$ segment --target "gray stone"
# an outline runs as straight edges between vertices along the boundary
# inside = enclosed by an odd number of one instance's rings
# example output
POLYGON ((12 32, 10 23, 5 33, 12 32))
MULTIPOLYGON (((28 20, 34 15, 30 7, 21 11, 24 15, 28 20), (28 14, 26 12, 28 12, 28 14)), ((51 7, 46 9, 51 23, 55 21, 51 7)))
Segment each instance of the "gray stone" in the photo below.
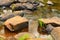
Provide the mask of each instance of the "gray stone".
POLYGON ((0 0, 0 6, 10 6, 11 4, 14 0, 0 0))
POLYGON ((18 12, 19 11, 16 12, 5 14, 0 15, 0 20, 2 21, 6 21, 8 19, 18 15, 23 17, 24 15, 24 13, 20 11, 18 12))
POLYGON ((24 4, 27 8, 27 9, 31 9, 35 6, 31 5, 33 4, 28 3, 24 4))
POLYGON ((46 29, 47 33, 51 33, 51 31, 52 31, 54 27, 50 24, 49 24, 45 27, 48 27, 46 29))
POLYGON ((24 3, 28 1, 29 0, 18 0, 19 2, 23 2, 24 3))
POLYGON ((14 10, 23 10, 27 8, 21 3, 15 3, 17 4, 13 4, 14 8, 12 8, 12 4, 10 7, 14 10))

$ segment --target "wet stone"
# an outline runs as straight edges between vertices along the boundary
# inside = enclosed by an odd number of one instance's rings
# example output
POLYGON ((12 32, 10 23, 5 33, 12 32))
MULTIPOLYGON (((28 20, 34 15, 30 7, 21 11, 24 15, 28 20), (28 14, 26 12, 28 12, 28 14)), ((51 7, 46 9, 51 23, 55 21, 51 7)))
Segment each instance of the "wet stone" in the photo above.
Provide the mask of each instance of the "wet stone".
POLYGON ((48 34, 50 34, 54 27, 50 24, 49 24, 45 27, 47 27, 46 30, 48 34))
POLYGON ((60 27, 57 27, 53 29, 51 33, 52 37, 56 40, 60 40, 60 27))
POLYGON ((22 3, 25 3, 29 0, 17 0, 22 3))
POLYGON ((0 16, 0 21, 6 21, 6 20, 18 15, 23 17, 24 15, 24 13, 19 13, 21 14, 17 13, 19 14, 4 14, 0 15, 1 17, 0 16))
POLYGON ((53 24, 54 23, 58 25, 60 25, 60 18, 56 17, 51 17, 53 18, 42 19, 40 20, 46 24, 52 23, 53 24))
POLYGON ((3 14, 1 15, 0 16, 1 16, 0 19, 1 21, 5 21, 10 18, 14 17, 14 14, 3 14))
POLYGON ((0 6, 10 6, 14 0, 0 0, 0 6))
POLYGON ((13 4, 13 5, 12 7, 12 4, 10 7, 14 10, 16 11, 19 10, 23 10, 27 8, 21 3, 15 3, 17 4, 13 4), (13 7, 15 8, 12 8, 13 6, 15 6, 13 7))
POLYGON ((16 16, 14 17, 9 19, 4 22, 5 27, 7 28, 11 31, 19 31, 27 27, 28 27, 28 20, 25 18, 20 16, 16 16), (17 17, 17 21, 16 19, 17 17))
POLYGON ((48 40, 45 38, 29 38, 26 40, 48 40))

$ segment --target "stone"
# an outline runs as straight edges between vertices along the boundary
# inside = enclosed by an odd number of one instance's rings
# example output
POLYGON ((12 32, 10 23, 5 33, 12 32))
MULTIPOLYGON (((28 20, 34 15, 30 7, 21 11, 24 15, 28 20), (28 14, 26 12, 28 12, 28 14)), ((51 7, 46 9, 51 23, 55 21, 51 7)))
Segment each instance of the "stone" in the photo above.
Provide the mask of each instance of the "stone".
POLYGON ((31 10, 32 11, 36 9, 37 7, 32 4, 28 3, 27 3, 22 4, 25 6, 27 10, 31 10))
POLYGON ((8 19, 18 15, 22 17, 24 16, 24 12, 22 11, 15 11, 11 13, 9 12, 4 13, 6 14, 1 14, 0 17, 1 22, 2 21, 6 21, 8 19))
POLYGON ((45 4, 40 2, 39 5, 40 7, 44 7, 45 5, 45 4))
POLYGON ((23 10, 27 8, 21 3, 17 3, 10 6, 13 10, 23 10), (12 8, 13 7, 15 8, 12 8))
POLYGON ((18 31, 23 29, 24 28, 28 27, 28 20, 25 18, 20 16, 16 16, 14 17, 9 19, 4 22, 5 27, 9 29, 11 31, 17 31, 18 29, 18 31))
POLYGON ((29 38, 26 40, 45 40, 47 39, 41 38, 29 38))
POLYGON ((48 0, 47 3, 49 5, 54 5, 54 3, 52 1, 48 0))
POLYGON ((19 2, 24 3, 28 1, 29 0, 18 0, 19 2))
POLYGON ((0 19, 1 21, 5 21, 10 18, 14 17, 14 14, 2 14, 1 16, 0 14, 0 19))
POLYGON ((0 6, 10 6, 14 0, 0 0, 0 6))
POLYGON ((29 35, 28 39, 29 38, 34 38, 36 37, 32 34, 28 32, 20 32, 22 33, 18 33, 18 34, 14 36, 17 40, 20 38, 18 37, 21 37, 25 35, 29 35))
POLYGON ((49 23, 46 27, 46 30, 48 34, 50 34, 54 27, 55 26, 53 26, 50 24, 49 23))
POLYGON ((60 27, 56 27, 55 29, 54 27, 51 33, 51 34, 54 39, 55 40, 60 40, 60 27))
POLYGON ((60 18, 56 17, 52 17, 52 18, 43 19, 39 19, 46 24, 53 23, 58 24, 56 25, 60 25, 60 18))
POLYGON ((33 7, 33 5, 28 3, 24 5, 28 8, 26 9, 32 9, 33 7))
POLYGON ((39 2, 34 2, 32 3, 34 6, 38 6, 39 4, 39 2))
POLYGON ((13 13, 16 15, 22 16, 23 17, 25 13, 22 9, 21 11, 14 11, 13 13))

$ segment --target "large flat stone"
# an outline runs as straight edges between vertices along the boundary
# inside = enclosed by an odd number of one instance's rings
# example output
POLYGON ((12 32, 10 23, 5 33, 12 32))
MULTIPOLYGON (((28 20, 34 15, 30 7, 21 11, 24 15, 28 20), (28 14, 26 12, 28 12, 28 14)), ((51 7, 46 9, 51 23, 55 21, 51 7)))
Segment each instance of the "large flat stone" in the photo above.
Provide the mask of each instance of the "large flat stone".
POLYGON ((28 27, 28 20, 26 18, 18 16, 14 16, 16 17, 11 18, 6 21, 5 21, 4 25, 11 31, 23 30, 21 29, 28 27))
POLYGON ((60 40, 60 27, 57 27, 53 29, 51 33, 52 37, 56 40, 60 40))

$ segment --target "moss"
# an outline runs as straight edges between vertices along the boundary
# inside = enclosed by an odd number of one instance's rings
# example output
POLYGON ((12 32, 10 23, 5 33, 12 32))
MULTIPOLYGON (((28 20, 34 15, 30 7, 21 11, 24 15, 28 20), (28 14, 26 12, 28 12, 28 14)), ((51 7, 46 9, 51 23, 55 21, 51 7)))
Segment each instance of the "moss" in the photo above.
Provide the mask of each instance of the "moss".
POLYGON ((24 40, 28 38, 29 38, 29 34, 26 34, 18 38, 18 40, 24 40))
POLYGON ((39 19, 39 25, 40 27, 44 27, 44 23, 40 20, 42 19, 39 19))

